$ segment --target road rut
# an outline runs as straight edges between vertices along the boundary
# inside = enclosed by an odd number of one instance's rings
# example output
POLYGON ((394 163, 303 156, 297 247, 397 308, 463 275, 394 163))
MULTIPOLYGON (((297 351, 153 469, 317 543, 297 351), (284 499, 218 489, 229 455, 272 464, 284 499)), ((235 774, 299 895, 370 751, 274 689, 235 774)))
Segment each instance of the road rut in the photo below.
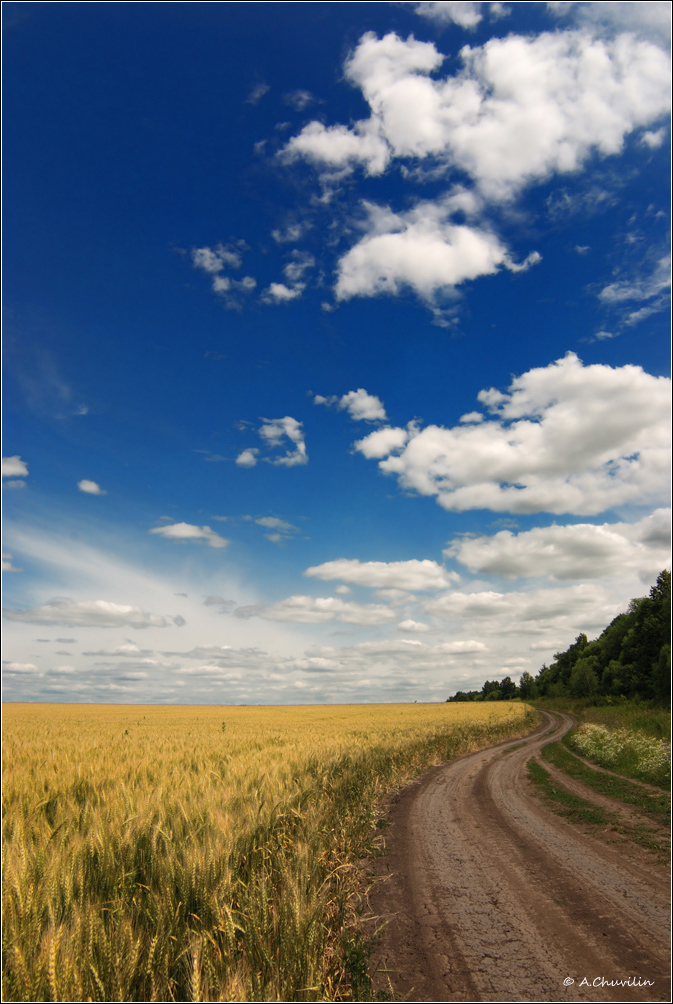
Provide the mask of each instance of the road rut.
POLYGON ((402 792, 390 811, 386 853, 373 863, 378 876, 370 895, 372 910, 386 923, 372 961, 373 983, 401 1001, 669 1001, 669 889, 666 870, 641 856, 629 857, 622 846, 610 846, 546 809, 531 791, 525 764, 542 746, 566 733, 574 724, 570 716, 543 713, 544 723, 534 734, 473 753, 430 771, 402 792), (595 980, 631 982, 630 986, 593 985, 595 980))

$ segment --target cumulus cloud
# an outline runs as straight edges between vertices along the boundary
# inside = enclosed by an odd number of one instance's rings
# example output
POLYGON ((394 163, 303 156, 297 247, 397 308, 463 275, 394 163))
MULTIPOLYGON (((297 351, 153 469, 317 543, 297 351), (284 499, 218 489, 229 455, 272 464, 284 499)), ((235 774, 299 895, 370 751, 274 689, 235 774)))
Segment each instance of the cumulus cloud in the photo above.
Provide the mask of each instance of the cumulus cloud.
POLYGON ((411 436, 417 434, 417 427, 412 424, 404 428, 385 427, 374 432, 363 439, 358 441, 354 444, 355 448, 368 459, 379 459, 385 457, 394 452, 403 448, 411 436))
POLYGON ((150 650, 141 650, 139 646, 131 642, 128 642, 110 649, 104 649, 93 651, 87 651, 82 654, 86 656, 109 656, 121 656, 134 658, 143 655, 150 655, 150 650))
POLYGON ((346 300, 355 296, 396 295, 407 286, 423 299, 432 303, 437 293, 451 294, 455 287, 468 280, 496 273, 502 266, 514 271, 523 271, 541 260, 539 253, 533 251, 521 265, 513 262, 504 246, 496 235, 484 226, 460 224, 451 221, 452 204, 445 202, 423 202, 406 213, 397 214, 385 208, 368 204, 369 221, 367 234, 339 260, 336 293, 337 300, 346 300))
POLYGON ((665 129, 662 128, 655 131, 645 131, 641 138, 641 143, 651 149, 657 149, 663 145, 666 133, 665 129))
POLYGON ((455 573, 448 572, 440 565, 429 559, 392 562, 361 562, 357 559, 338 559, 305 569, 304 575, 324 581, 337 581, 379 589, 399 589, 407 591, 419 591, 445 589, 459 578, 455 573))
POLYGON ((419 622, 412 619, 407 619, 398 623, 398 630, 408 633, 422 633, 430 630, 429 625, 422 622, 419 622))
POLYGON ((471 623, 482 625, 480 630, 490 635, 545 633, 552 631, 573 635, 579 630, 593 631, 601 629, 619 613, 620 605, 613 602, 605 590, 593 583, 575 585, 570 587, 506 593, 494 591, 483 591, 470 593, 456 591, 423 603, 425 612, 445 620, 461 623, 464 628, 471 623))
POLYGON ((584 523, 564 526, 539 527, 516 534, 506 529, 489 537, 464 538, 451 542, 444 555, 455 559, 474 573, 495 573, 509 578, 522 577, 545 577, 555 580, 598 578, 636 572, 644 582, 651 582, 662 568, 670 564, 670 510, 660 509, 635 524, 618 523, 597 525, 584 523))
POLYGON ((315 598, 302 595, 294 595, 269 606, 257 606, 239 607, 235 612, 236 616, 246 618, 255 616, 268 620, 298 623, 317 624, 335 620, 355 625, 368 626, 389 623, 395 619, 395 613, 386 606, 373 604, 362 604, 344 601, 335 597, 321 597, 315 598))
POLYGON ((412 686, 418 687, 421 678, 415 674, 425 674, 440 671, 445 681, 445 673, 454 667, 481 662, 488 649, 484 642, 469 639, 433 644, 428 644, 418 639, 397 639, 393 640, 369 641, 339 648, 322 646, 309 649, 298 667, 308 672, 337 672, 341 674, 357 674, 362 676, 355 686, 375 684, 377 689, 385 688, 387 682, 397 689, 407 681, 410 673, 414 674, 412 686))
POLYGON ((548 2, 547 7, 551 13, 560 18, 569 18, 575 23, 589 29, 594 33, 601 33, 611 37, 623 32, 628 32, 669 50, 671 38, 671 10, 669 0, 649 0, 645 2, 625 0, 594 2, 593 1, 579 2, 548 2))
MULTIPOLYGON (((283 448, 287 439, 291 445, 282 456, 270 455, 260 457, 266 462, 278 466, 291 467, 308 463, 308 457, 302 427, 302 423, 289 416, 277 419, 262 419, 263 423, 258 430, 259 435, 268 450, 283 448)), ((236 462, 239 466, 252 467, 256 465, 261 452, 258 448, 248 448, 239 455, 236 462)))
POLYGON ((263 301, 267 303, 279 303, 288 302, 300 297, 305 287, 303 283, 298 283, 291 287, 283 283, 272 282, 266 290, 262 294, 263 301))
POLYGON ((39 672, 37 667, 31 663, 22 663, 2 660, 2 667, 3 673, 15 674, 19 675, 24 674, 31 675, 36 674, 39 672))
POLYGON ((150 529, 150 533, 159 535, 170 540, 183 541, 187 540, 204 541, 212 548, 225 548, 230 542, 215 532, 208 526, 198 526, 182 522, 150 529))
POLYGON ((387 417, 383 404, 377 396, 369 394, 363 387, 340 396, 325 397, 320 395, 314 395, 314 403, 336 406, 339 410, 347 410, 353 420, 376 421, 386 421, 387 417))
POLYGON ((81 479, 77 485, 78 489, 84 493, 95 495, 104 495, 108 493, 100 487, 96 482, 86 479, 81 479))
POLYGON ((2 458, 2 478, 13 477, 24 477, 28 476, 28 468, 26 463, 22 460, 20 456, 16 455, 15 456, 2 458))
POLYGON ((478 2, 451 2, 451 0, 428 0, 428 2, 415 2, 410 5, 414 7, 416 13, 425 18, 441 23, 454 23, 466 29, 474 28, 483 19, 480 10, 482 4, 478 2))
POLYGON ((76 602, 65 598, 54 598, 44 605, 23 610, 3 609, 3 615, 7 620, 47 625, 62 625, 72 627, 93 627, 118 628, 124 626, 129 626, 134 628, 165 627, 167 623, 164 617, 146 612, 138 607, 101 600, 76 602))
POLYGON ((384 473, 396 475, 402 488, 433 497, 447 510, 487 509, 520 513, 548 512, 593 515, 625 503, 658 504, 668 500, 670 432, 670 379, 650 376, 637 366, 583 365, 574 353, 544 368, 533 369, 514 380, 505 394, 493 388, 479 392, 478 399, 494 417, 481 423, 446 428, 434 425, 421 429, 382 429, 354 444, 365 457, 383 457, 378 465, 384 473))
POLYGON ((242 451, 237 457, 235 463, 239 466, 246 468, 255 467, 258 461, 259 449, 255 448, 250 448, 242 451))
POLYGON ((12 563, 13 557, 11 554, 2 552, 2 571, 11 572, 20 572, 24 570, 16 567, 12 563))
POLYGON ((585 31, 563 31, 527 37, 512 34, 461 50, 462 69, 439 79, 430 76, 445 60, 434 44, 390 33, 379 39, 372 31, 365 34, 345 64, 345 78, 360 88, 371 109, 370 118, 348 127, 311 122, 285 147, 285 158, 305 158, 326 169, 363 166, 369 175, 382 174, 393 158, 433 159, 466 172, 490 199, 508 199, 525 184, 558 173, 576 172, 593 151, 605 156, 618 153, 628 132, 652 124, 669 110, 670 61, 658 46, 625 33, 611 39, 600 39, 585 31))

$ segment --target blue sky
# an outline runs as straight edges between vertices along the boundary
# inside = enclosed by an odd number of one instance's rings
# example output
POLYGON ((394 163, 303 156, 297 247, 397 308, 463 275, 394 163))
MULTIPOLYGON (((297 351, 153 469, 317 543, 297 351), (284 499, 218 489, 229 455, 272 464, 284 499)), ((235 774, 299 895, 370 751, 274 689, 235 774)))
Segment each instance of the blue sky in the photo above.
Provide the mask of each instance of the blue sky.
POLYGON ((595 637, 632 597, 645 594, 669 559, 670 13, 665 3, 10 3, 5 3, 4 558, 5 699, 97 702, 288 703, 437 700, 490 679, 536 671, 582 630, 595 637))

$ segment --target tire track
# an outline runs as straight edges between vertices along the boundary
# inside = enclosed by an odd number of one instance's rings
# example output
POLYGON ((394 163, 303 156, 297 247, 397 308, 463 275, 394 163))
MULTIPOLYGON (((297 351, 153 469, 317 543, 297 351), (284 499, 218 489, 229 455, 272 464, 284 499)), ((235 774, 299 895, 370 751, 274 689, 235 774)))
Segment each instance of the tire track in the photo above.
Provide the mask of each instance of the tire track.
POLYGON ((392 826, 385 856, 374 863, 384 880, 375 884, 370 897, 374 912, 389 919, 373 961, 375 986, 392 988, 395 999, 426 1001, 668 1001, 668 887, 663 869, 634 861, 545 809, 529 790, 525 764, 543 745, 567 732, 575 724, 569 716, 543 714, 545 724, 523 741, 510 740, 431 770, 401 794, 390 815, 392 826), (654 986, 607 987, 580 986, 582 980, 651 980, 654 986))

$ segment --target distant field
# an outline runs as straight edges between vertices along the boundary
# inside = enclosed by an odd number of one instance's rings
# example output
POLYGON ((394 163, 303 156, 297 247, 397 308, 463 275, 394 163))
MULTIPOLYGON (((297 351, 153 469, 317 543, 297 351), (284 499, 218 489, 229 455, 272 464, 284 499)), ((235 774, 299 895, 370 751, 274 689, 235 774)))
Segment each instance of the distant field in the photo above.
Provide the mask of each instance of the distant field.
POLYGON ((366 854, 381 797, 431 764, 529 730, 535 722, 532 710, 516 702, 477 704, 280 707, 184 707, 9 704, 4 706, 4 1001, 81 1001, 336 1000, 363 999, 367 989, 366 958, 357 925, 358 858, 366 854))

